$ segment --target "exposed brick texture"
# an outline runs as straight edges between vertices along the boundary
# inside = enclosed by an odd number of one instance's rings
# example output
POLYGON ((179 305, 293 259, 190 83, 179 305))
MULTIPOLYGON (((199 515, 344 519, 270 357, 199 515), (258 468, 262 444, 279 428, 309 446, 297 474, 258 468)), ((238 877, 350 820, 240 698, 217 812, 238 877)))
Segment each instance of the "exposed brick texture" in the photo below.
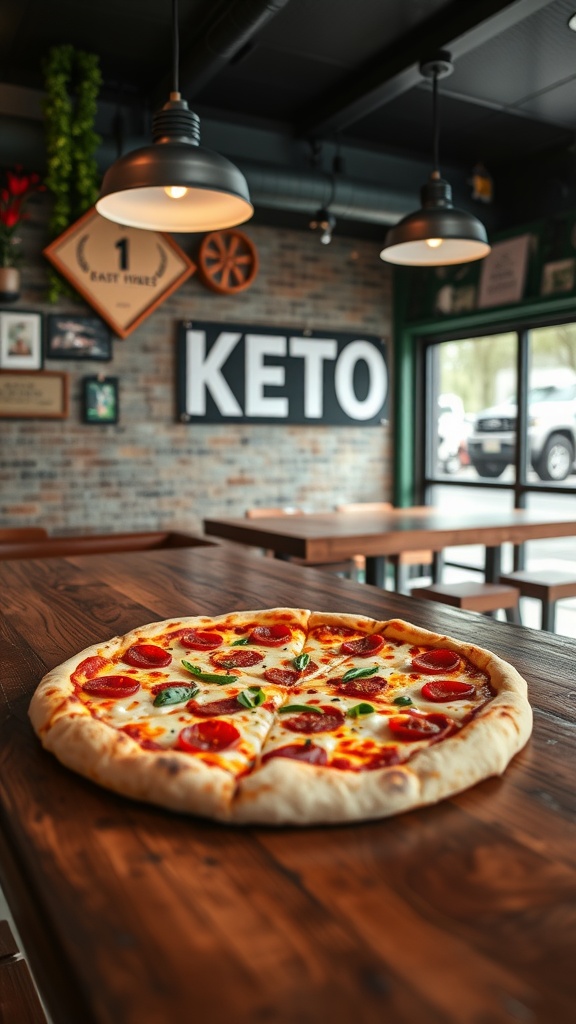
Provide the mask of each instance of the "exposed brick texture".
MULTIPOLYGON (((49 360, 44 369, 65 370, 70 376, 70 414, 68 420, 0 420, 0 526, 42 525, 53 535, 157 529, 198 529, 204 516, 241 515, 253 505, 290 505, 312 510, 332 509, 340 501, 390 500, 390 436, 389 427, 357 427, 182 424, 176 421, 175 385, 177 324, 186 319, 329 331, 363 330, 391 338, 391 275, 379 258, 376 243, 334 236, 332 244, 323 247, 314 233, 246 224, 243 228, 258 246, 261 267, 253 287, 235 297, 220 297, 192 277, 125 340, 113 340, 113 362, 49 360), (120 378, 120 419, 118 425, 84 425, 80 418, 81 377, 101 372, 120 378)), ((93 313, 83 302, 63 300, 55 308, 46 304, 47 263, 42 256, 48 200, 38 196, 22 235, 26 256, 22 269, 22 298, 5 308, 57 312, 93 313)), ((185 235, 177 241, 194 257, 198 241, 185 235)))

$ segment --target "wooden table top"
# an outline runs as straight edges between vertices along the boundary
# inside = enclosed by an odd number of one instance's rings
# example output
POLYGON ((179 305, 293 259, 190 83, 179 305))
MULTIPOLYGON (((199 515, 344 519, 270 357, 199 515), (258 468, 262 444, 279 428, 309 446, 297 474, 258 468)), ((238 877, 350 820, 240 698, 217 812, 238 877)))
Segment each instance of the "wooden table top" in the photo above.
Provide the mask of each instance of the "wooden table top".
POLYGON ((32 968, 56 1024, 169 1024, 192 1021, 285 1024, 365 1024, 462 1024, 466 1022, 562 1024, 574 1021, 576 908, 576 642, 361 585, 283 563, 216 547, 10 562, 1 565, 3 668, 0 690, 0 873, 32 968), (528 681, 536 719, 533 737, 504 773, 438 805, 378 822, 302 829, 235 828, 168 812, 117 796, 70 772, 42 749, 26 717, 30 697, 44 672, 85 647, 148 622, 178 615, 282 605, 354 611, 381 618, 403 616, 418 624, 487 647, 514 664, 528 681))
POLYGON ((416 512, 409 509, 399 509, 383 512, 333 512, 251 519, 241 518, 209 518, 203 521, 206 534, 220 537, 240 543, 274 550, 280 553, 318 561, 340 560, 359 554, 370 556, 398 554, 408 550, 429 550, 440 551, 447 547, 477 543, 490 547, 509 542, 519 544, 527 540, 576 535, 576 517, 518 509, 470 512, 453 512, 432 508, 416 512))

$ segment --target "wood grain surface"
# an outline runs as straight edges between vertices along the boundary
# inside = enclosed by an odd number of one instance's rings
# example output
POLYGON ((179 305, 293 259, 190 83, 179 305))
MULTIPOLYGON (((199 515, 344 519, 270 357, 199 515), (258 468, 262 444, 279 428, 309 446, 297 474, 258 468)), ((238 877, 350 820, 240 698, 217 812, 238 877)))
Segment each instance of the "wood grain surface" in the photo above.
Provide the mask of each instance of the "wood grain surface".
POLYGON ((576 873, 576 644, 569 640, 349 582, 276 561, 216 547, 8 562, 1 565, 3 668, 0 686, 0 872, 28 959, 56 1024, 172 1024, 178 1022, 292 1024, 469 1024, 571 1024, 575 1019, 576 873), (358 612, 380 618, 400 616, 431 629, 484 646, 513 663, 528 681, 535 718, 534 737, 504 773, 440 804, 379 822, 303 829, 235 828, 168 812, 109 793, 68 770, 42 749, 26 717, 30 697, 44 672, 89 645, 148 622, 183 614, 214 613, 280 605, 358 612))
POLYGON ((420 506, 418 510, 402 509, 380 512, 345 513, 341 512, 321 513, 258 520, 209 518, 204 521, 206 534, 316 561, 347 558, 359 553, 366 556, 390 555, 417 549, 440 551, 447 547, 477 543, 491 548, 507 542, 518 544, 528 540, 576 535, 576 517, 516 509, 470 512, 451 512, 431 507, 424 512, 420 506))

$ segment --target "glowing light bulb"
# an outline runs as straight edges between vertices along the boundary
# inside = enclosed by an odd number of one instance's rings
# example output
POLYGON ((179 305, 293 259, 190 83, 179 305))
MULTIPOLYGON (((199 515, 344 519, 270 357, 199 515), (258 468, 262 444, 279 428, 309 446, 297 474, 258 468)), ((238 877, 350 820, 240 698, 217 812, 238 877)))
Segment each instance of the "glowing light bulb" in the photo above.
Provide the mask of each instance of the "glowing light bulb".
POLYGON ((185 196, 188 190, 186 187, 178 186, 169 186, 164 188, 166 195, 170 198, 175 199, 179 199, 185 196))
POLYGON ((442 244, 443 240, 439 238, 431 238, 426 240, 426 245, 431 248, 439 248, 442 244))

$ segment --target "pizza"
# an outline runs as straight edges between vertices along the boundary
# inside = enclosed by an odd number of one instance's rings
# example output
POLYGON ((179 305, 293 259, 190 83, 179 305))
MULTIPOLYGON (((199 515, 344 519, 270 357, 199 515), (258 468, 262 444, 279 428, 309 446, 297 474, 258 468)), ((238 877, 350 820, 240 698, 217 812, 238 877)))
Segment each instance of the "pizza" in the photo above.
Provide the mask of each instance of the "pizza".
POLYGON ((513 666, 484 649, 424 630, 400 619, 381 621, 360 615, 320 612, 294 608, 277 608, 180 618, 151 623, 87 649, 45 674, 32 698, 29 715, 42 744, 66 766, 112 791, 176 811, 211 817, 224 822, 304 825, 377 819, 434 803, 502 772, 531 735, 532 719, 526 683, 513 666))

